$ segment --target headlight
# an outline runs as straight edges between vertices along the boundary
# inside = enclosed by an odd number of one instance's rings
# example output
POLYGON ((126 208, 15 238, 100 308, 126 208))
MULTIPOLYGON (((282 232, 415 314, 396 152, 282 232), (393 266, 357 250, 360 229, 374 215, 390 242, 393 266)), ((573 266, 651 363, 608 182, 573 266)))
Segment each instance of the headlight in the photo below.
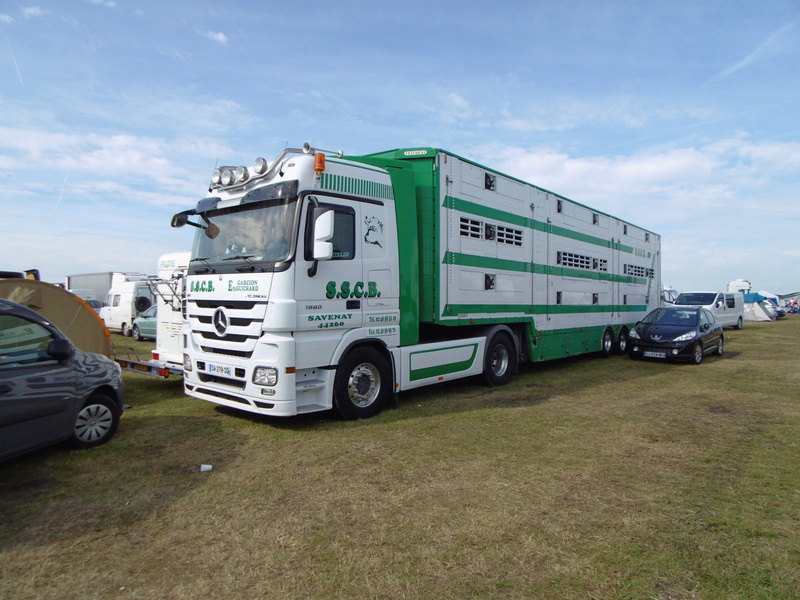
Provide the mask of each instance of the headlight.
POLYGON ((254 371, 252 379, 253 383, 257 385, 274 386, 277 384, 278 376, 278 370, 273 367, 257 367, 254 371))
POLYGON ((183 357, 183 363, 184 371, 187 372, 191 372, 192 370, 192 364, 191 359, 188 354, 184 354, 183 357))
POLYGON ((629 337, 633 339, 640 339, 640 337, 637 331, 634 329, 635 330, 631 330, 629 334, 629 337))
POLYGON ((696 331, 692 331, 684 334, 673 339, 675 340, 672 341, 679 342, 688 341, 693 340, 696 336, 696 331))

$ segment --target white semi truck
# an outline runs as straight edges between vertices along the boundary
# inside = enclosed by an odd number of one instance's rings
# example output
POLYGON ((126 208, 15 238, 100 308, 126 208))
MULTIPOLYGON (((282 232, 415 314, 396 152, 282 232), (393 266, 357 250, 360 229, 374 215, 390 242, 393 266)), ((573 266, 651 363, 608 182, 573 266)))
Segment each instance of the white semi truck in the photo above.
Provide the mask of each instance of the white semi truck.
POLYGON ((351 157, 314 150, 306 144, 303 149, 286 149, 272 164, 259 157, 253 165, 215 169, 208 195, 196 207, 174 215, 172 226, 194 225, 197 231, 187 275, 184 381, 186 393, 200 399, 264 415, 288 416, 335 408, 346 420, 376 415, 397 392, 481 373, 490 385, 507 384, 522 360, 539 361, 626 348, 629 328, 660 303, 660 235, 438 148, 409 148, 351 157))

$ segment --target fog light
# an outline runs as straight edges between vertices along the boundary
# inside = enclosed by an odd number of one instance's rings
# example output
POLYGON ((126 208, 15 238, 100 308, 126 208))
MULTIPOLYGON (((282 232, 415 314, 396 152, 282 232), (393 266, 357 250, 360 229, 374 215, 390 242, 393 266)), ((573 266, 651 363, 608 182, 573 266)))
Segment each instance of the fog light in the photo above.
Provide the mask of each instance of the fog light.
POLYGON ((254 370, 252 380, 255 385, 275 386, 277 384, 278 376, 278 370, 273 367, 258 367, 254 370))
POLYGON ((192 364, 191 359, 188 354, 183 354, 183 367, 185 372, 191 372, 192 370, 192 364))

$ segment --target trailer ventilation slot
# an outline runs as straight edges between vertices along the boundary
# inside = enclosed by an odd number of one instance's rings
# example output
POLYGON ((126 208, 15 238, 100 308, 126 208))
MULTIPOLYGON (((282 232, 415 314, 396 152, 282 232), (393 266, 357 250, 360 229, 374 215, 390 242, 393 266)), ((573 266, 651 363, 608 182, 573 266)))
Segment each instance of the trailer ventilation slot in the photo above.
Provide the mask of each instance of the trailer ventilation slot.
POLYGON ((522 231, 517 229, 507 227, 498 225, 496 233, 498 243, 516 246, 522 246, 522 231))
POLYGON ((460 236, 481 239, 483 230, 482 223, 479 221, 461 217, 460 222, 460 236))

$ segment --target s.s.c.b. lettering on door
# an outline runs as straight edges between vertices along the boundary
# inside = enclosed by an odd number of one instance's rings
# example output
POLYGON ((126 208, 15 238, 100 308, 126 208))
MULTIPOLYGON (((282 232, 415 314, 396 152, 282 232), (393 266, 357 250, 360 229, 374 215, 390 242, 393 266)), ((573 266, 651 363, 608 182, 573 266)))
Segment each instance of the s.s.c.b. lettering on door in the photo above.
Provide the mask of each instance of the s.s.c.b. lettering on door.
POLYGON ((329 281, 326 286, 326 299, 345 298, 367 298, 380 297, 381 293, 377 287, 377 283, 371 281, 366 283, 359 281, 352 284, 348 281, 343 281, 339 284, 335 281, 329 281))

